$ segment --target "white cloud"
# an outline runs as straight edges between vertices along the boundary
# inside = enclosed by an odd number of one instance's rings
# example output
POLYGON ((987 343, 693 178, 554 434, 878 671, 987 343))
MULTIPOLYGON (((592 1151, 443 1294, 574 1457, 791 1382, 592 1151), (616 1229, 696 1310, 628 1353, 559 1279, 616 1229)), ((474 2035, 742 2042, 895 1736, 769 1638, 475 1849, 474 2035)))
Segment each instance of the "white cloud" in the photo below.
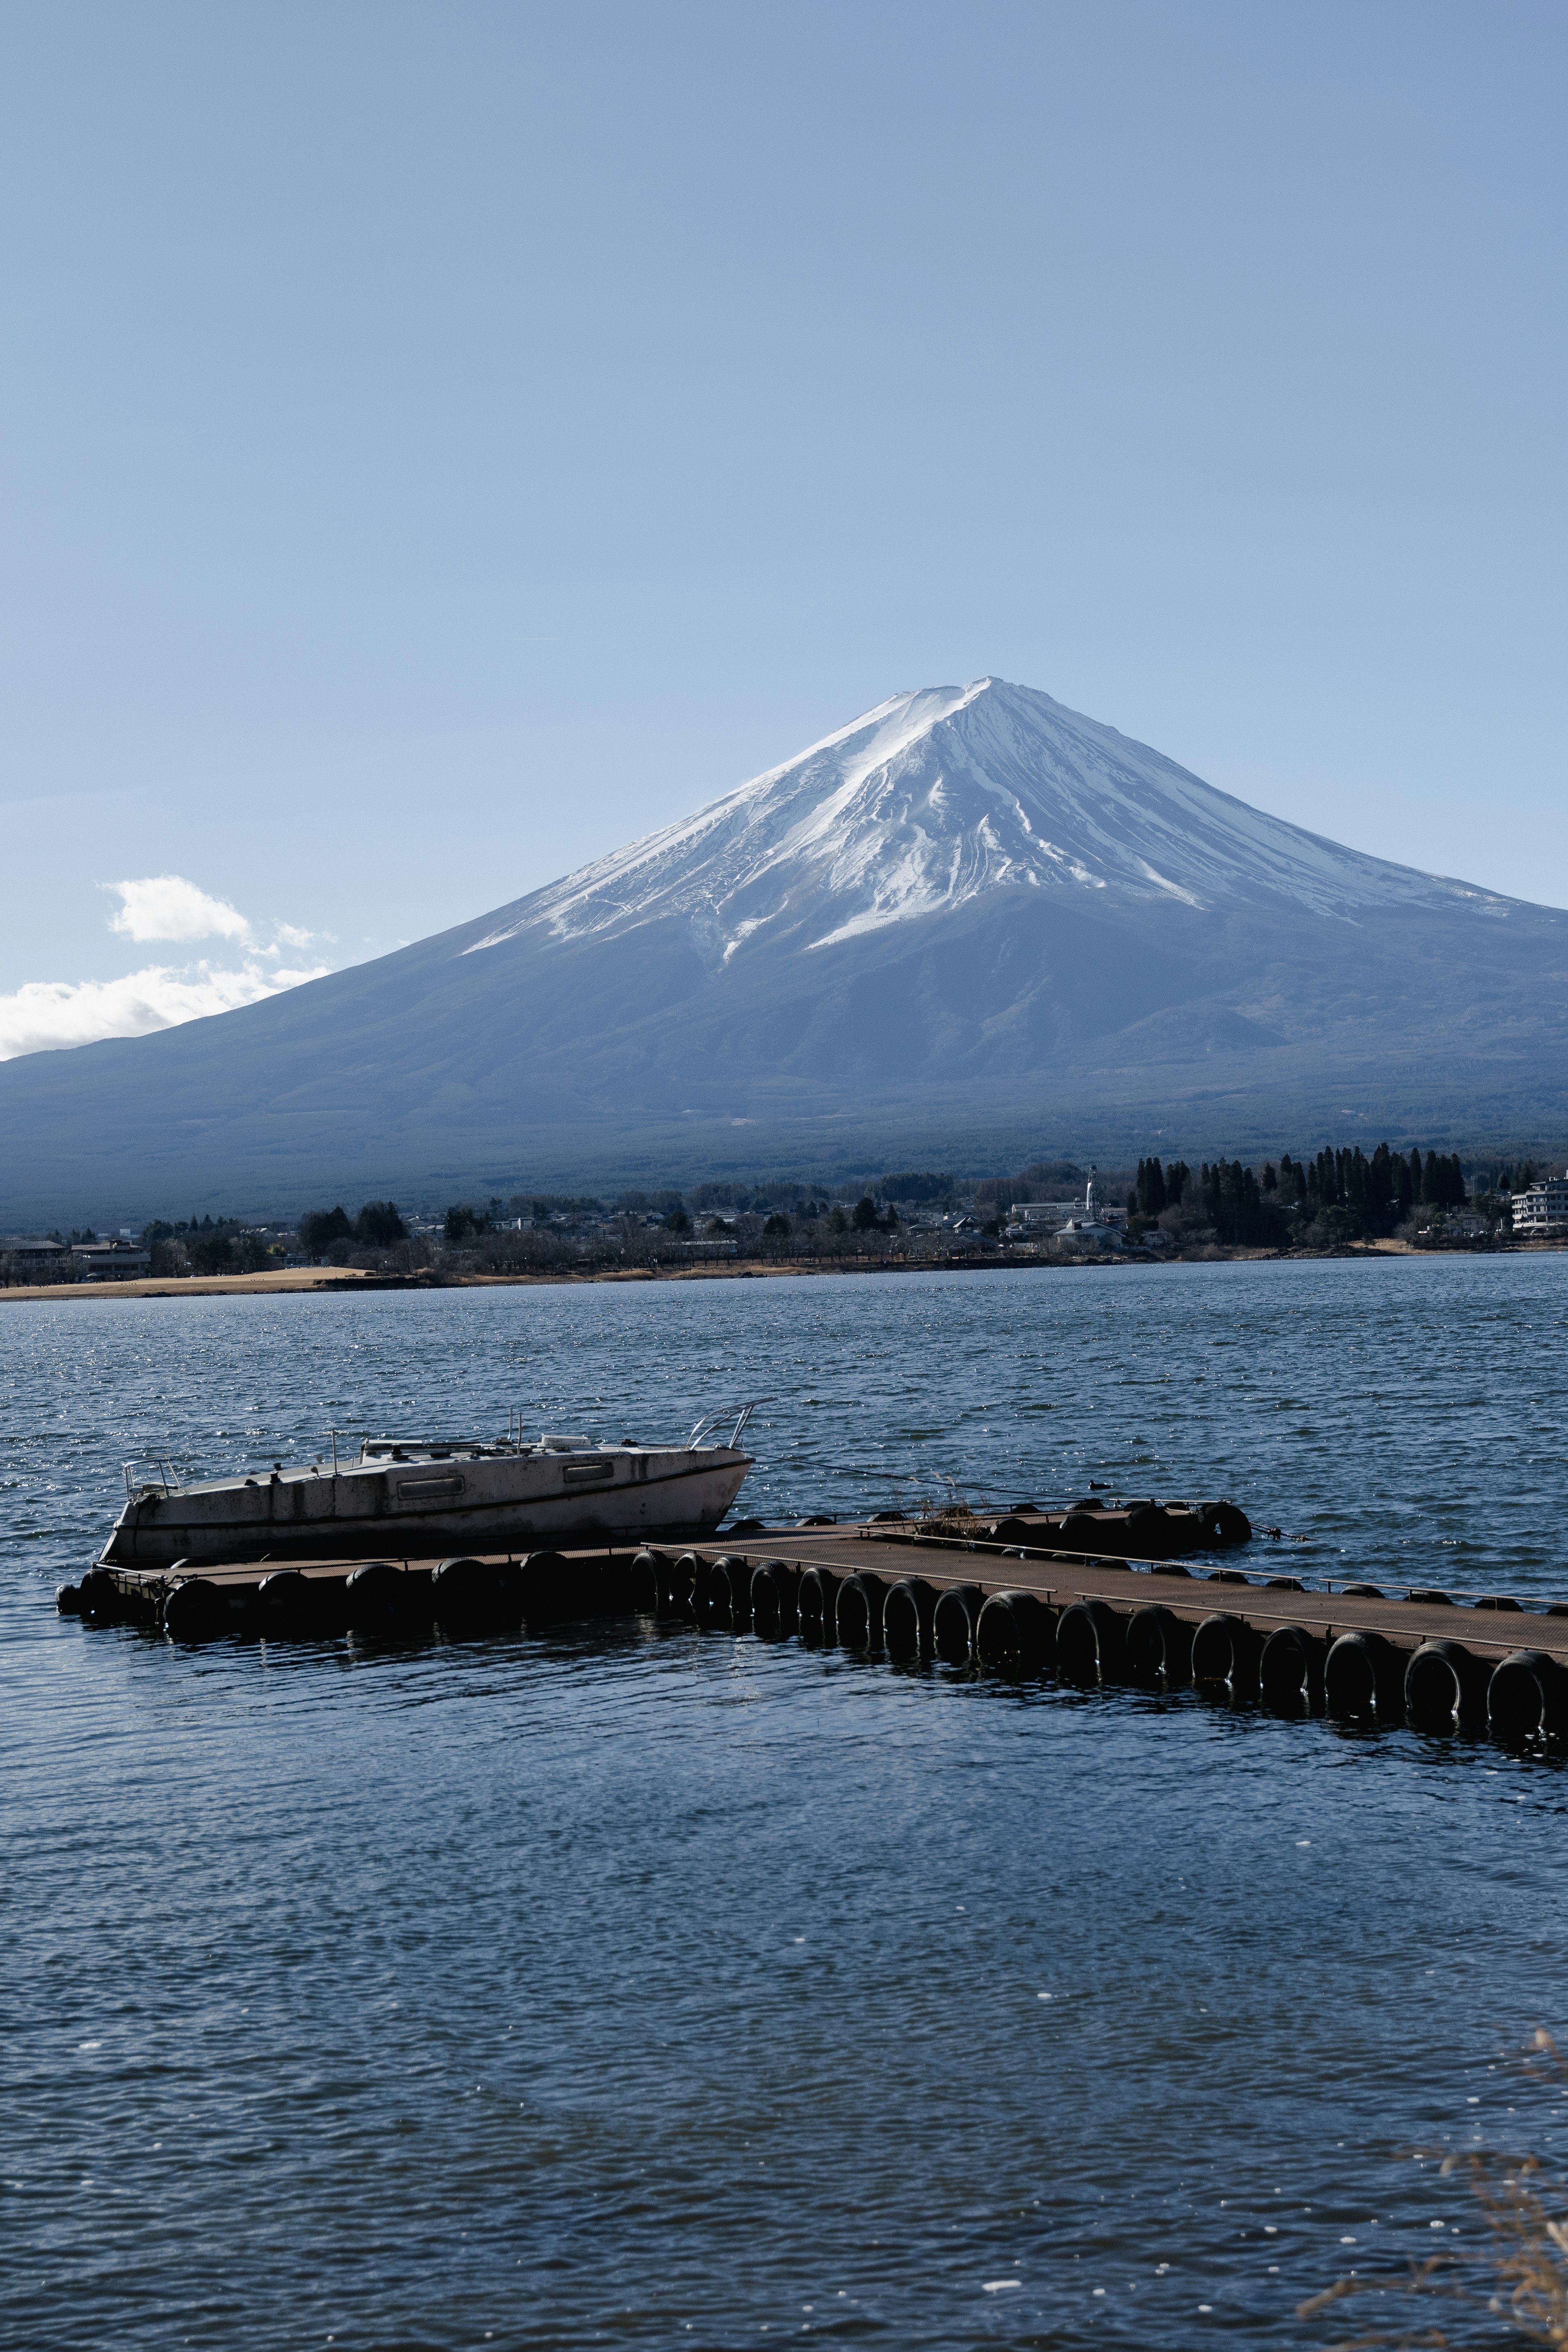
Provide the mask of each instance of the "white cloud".
MULTIPOLYGON (((135 941, 184 941, 216 936, 250 942, 251 926, 231 904, 209 896, 196 885, 176 875, 164 875, 117 881, 100 886, 119 895, 122 904, 109 924, 111 931, 135 941)), ((293 932, 289 927, 279 926, 279 934, 294 946, 305 946, 309 935, 293 932)))
POLYGON ((9 995, 0 995, 0 1061, 41 1050, 74 1046, 112 1036, 137 1036, 197 1018, 238 1008, 322 975, 330 968, 264 970, 253 961, 237 969, 215 969, 205 961, 184 969, 154 966, 107 982, 26 983, 9 995))
POLYGON ((184 966, 155 964, 109 981, 28 982, 0 999, 0 1061, 37 1051, 68 1048, 110 1037, 136 1036, 255 1003, 323 974, 331 967, 283 965, 284 949, 297 952, 329 936, 276 920, 260 926, 263 941, 239 910, 178 875, 165 874, 100 885, 121 901, 109 923, 112 932, 138 942, 219 937, 239 942, 243 961, 236 967, 222 967, 205 960, 184 966))

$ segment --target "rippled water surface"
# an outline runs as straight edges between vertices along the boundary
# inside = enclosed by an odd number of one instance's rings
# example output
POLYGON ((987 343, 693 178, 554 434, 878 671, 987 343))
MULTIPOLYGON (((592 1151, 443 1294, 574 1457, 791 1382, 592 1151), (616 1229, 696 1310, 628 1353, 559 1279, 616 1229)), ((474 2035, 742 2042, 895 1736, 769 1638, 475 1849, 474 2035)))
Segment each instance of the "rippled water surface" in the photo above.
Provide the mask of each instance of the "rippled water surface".
POLYGON ((1342 2272, 1479 2236, 1463 2193, 1408 2153, 1447 2136, 1551 2145, 1549 2123, 1494 2062, 1539 2022, 1567 2027, 1568 1783, 1558 1767, 1485 1747, 1278 1721, 1181 1696, 1008 1686, 647 1622, 438 1646, 221 1643, 196 1650, 54 1616, 53 1585, 82 1570, 117 1507, 124 1460, 165 1454, 194 1474, 319 1451, 327 1428, 503 1432, 507 1421, 649 1440, 679 1434, 706 1405, 767 1391, 746 1509, 862 1511, 913 1492, 1046 1501, 1087 1489, 1228 1496, 1306 1543, 1266 1548, 1268 1568, 1566 1598, 1561 1364, 1568 1258, 1285 1265, 158 1302, 0 1302, 0 1474, 6 1867, 0 1922, 8 2082, 0 2118, 8 2277, 0 2341, 23 2347, 740 2346, 805 2334, 922 2347, 1321 2343, 1294 2305, 1342 2272))

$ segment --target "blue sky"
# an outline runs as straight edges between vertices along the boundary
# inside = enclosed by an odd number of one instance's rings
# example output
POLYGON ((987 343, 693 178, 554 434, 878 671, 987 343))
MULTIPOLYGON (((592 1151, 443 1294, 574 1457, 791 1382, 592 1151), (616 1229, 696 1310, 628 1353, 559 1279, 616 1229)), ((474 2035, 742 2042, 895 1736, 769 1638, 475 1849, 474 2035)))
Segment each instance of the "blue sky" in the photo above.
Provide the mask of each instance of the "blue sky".
POLYGON ((1373 852, 1565 904, 1563 270, 1568 16, 1546 6, 880 5, 273 5, 254 11, 142 3, 0 13, 4 499, 5 831, 10 852, 0 992, 33 991, 24 1043, 162 1018, 156 989, 243 988, 377 951, 495 906, 739 782, 896 689, 998 673, 1048 689, 1263 806, 1373 852), (175 876, 196 895, 115 888, 175 876))

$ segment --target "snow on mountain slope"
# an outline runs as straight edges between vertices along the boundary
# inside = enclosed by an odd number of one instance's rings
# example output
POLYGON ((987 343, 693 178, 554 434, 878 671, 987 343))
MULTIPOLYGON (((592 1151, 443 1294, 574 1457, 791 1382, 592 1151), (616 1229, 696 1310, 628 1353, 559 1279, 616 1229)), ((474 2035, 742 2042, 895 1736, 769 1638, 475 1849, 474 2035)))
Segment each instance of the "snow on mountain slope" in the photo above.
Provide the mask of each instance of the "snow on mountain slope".
POLYGON ((1011 887, 1102 904, 1180 903, 1198 910, 1284 901, 1308 912, 1350 919, 1378 907, 1452 907, 1503 916, 1513 903, 1467 885, 1362 855, 1247 805, 1152 751, 1029 688, 986 677, 969 686, 901 693, 688 819, 658 831, 506 908, 464 952, 475 953, 531 930, 565 940, 615 935, 667 918, 685 919, 707 965, 721 969, 763 935, 810 950, 1011 887))

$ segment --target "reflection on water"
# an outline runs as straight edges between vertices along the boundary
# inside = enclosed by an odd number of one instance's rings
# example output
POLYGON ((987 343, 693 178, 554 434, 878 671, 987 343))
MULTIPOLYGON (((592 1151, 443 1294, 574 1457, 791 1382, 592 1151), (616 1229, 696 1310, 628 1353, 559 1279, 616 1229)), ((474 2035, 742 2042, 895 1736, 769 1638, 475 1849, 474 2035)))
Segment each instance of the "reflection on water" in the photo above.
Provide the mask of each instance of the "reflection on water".
POLYGON ((1400 2152, 1445 2134, 1511 2136, 1498 2048, 1563 2016, 1563 1772, 1496 1749, 1283 1719, 1194 1696, 1006 1684, 642 1621, 549 1635, 412 1645, 221 1643, 197 1651, 53 1618, 48 1592, 81 1567, 113 1512, 123 1459, 169 1449, 201 1471, 317 1446, 328 1426, 504 1430, 507 1412, 609 1436, 675 1434, 708 1402, 773 1390, 743 1507, 770 1514, 882 1507, 902 1479, 1005 1501, 1088 1489, 1228 1495, 1295 1535, 1293 1572, 1531 1594, 1568 1589, 1560 1550, 1562 1260, 1201 1268, 285 1299, 1 1305, 8 2050, 4 2158, 12 2266, 6 2340, 21 2346, 752 2344, 766 2333, 983 2345, 1321 2341, 1292 2306, 1346 2263, 1396 2258, 1467 2210, 1400 2152))

